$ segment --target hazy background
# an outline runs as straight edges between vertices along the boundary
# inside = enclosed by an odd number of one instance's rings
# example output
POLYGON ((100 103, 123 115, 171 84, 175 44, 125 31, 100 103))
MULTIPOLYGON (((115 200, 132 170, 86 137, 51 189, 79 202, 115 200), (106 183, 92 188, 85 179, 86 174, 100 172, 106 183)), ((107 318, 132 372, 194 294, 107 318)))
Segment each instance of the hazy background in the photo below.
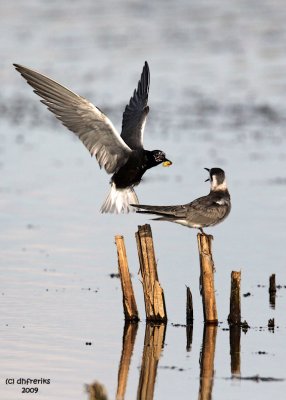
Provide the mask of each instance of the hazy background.
MULTIPOLYGON (((20 387, 4 385, 6 377, 51 378, 51 384, 41 388, 37 398, 70 399, 87 399, 83 385, 97 379, 106 385, 110 398, 114 398, 121 347, 123 324, 120 283, 108 275, 117 270, 115 234, 124 235, 140 313, 144 322, 141 285, 137 277, 138 265, 134 234, 138 225, 149 221, 143 215, 100 215, 99 210, 109 189, 109 177, 89 155, 84 146, 51 115, 11 65, 16 62, 38 70, 87 98, 104 111, 120 132, 122 113, 137 84, 146 59, 151 71, 150 112, 145 131, 145 148, 163 149, 174 164, 169 168, 158 167, 148 172, 137 192, 140 202, 149 204, 174 204, 185 203, 209 192, 205 167, 221 167, 226 171, 233 207, 230 217, 222 224, 207 231, 215 236, 213 246, 219 319, 226 325, 229 303, 230 271, 242 269, 242 293, 251 292, 252 296, 242 299, 242 316, 253 329, 242 338, 242 374, 286 377, 280 368, 285 358, 285 288, 279 289, 276 310, 269 310, 267 288, 269 275, 276 272, 278 284, 285 285, 285 233, 286 87, 286 7, 284 1, 129 1, 22 1, 0 2, 0 80, 1 84, 0 103, 0 268, 1 318, 0 322, 2 370, 0 392, 6 399, 19 398, 20 387), (274 317, 279 328, 272 334, 258 327, 266 327, 269 317, 274 317), (256 353, 263 349, 268 353, 267 363, 256 353), (94 345, 86 347, 85 341, 91 341, 94 345)), ((191 355, 185 352, 185 332, 168 325, 164 352, 160 364, 185 368, 182 373, 159 368, 155 398, 160 399, 193 397, 199 391, 199 355, 202 338, 203 319, 198 288, 199 270, 195 231, 171 224, 151 222, 161 284, 164 289, 170 323, 185 323, 185 284, 190 285, 193 292, 195 313, 194 343, 191 355)), ((221 330, 218 334, 213 399, 238 399, 242 396, 268 398, 270 393, 281 400, 286 390, 285 383, 231 383, 229 365, 228 332, 221 330)), ((130 376, 127 398, 135 398, 143 347, 144 327, 143 322, 139 328, 130 376)))

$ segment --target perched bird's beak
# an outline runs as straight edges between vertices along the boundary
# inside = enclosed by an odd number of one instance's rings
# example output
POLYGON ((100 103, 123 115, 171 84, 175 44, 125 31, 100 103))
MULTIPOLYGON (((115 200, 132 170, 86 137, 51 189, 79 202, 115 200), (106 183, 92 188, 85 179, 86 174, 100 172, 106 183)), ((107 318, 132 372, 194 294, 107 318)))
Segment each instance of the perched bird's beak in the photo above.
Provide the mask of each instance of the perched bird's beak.
MULTIPOLYGON (((203 168, 209 172, 211 170, 208 168, 203 168)), ((209 178, 204 181, 206 182, 210 180, 211 179, 209 178)))
POLYGON ((162 164, 163 167, 167 167, 172 165, 172 162, 171 161, 166 159, 162 164))

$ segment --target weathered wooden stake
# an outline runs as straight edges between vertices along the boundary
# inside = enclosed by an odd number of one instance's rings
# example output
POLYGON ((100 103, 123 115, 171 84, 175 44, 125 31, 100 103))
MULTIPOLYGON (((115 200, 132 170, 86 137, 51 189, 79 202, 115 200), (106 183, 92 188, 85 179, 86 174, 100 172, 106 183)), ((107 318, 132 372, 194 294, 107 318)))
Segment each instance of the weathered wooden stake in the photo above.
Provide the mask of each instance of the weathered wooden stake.
POLYGON ((204 322, 208 324, 218 324, 218 318, 216 304, 214 282, 214 263, 212 257, 211 244, 211 240, 214 238, 210 235, 198 233, 197 236, 199 252, 200 259, 201 279, 201 290, 203 306, 204 316, 204 322))
POLYGON ((272 274, 269 279, 269 299, 270 305, 272 309, 275 309, 276 299, 276 278, 275 274, 272 274))
POLYGON ((186 290, 186 294, 187 298, 186 303, 186 324, 188 325, 193 324, 193 307, 192 294, 190 289, 187 285, 186 290))
POLYGON ((269 293, 276 293, 276 276, 277 275, 273 274, 269 277, 269 293))
POLYGON ((232 271, 231 274, 231 283, 230 304, 230 312, 228 318, 228 323, 231 325, 240 325, 241 323, 241 307, 240 294, 241 272, 239 271, 232 271))
POLYGON ((157 267, 154 250, 151 228, 149 224, 138 227, 138 232, 135 233, 137 245, 140 265, 140 270, 142 278, 145 305, 146 317, 147 321, 162 322, 167 322, 167 315, 164 296, 164 292, 159 283, 157 271, 157 267))
POLYGON ((187 285, 186 290, 186 297, 187 295, 186 304, 186 332, 187 342, 186 349, 188 352, 191 351, 192 340, 193 332, 193 307, 192 294, 190 289, 187 285))
POLYGON ((86 390, 89 395, 89 400, 108 400, 108 397, 107 392, 105 388, 100 382, 96 381, 91 384, 86 385, 86 390))
POLYGON ((125 245, 124 243, 124 239, 122 235, 115 236, 115 240, 117 248, 118 260, 118 265, 120 277, 123 296, 123 306, 124 310, 125 320, 130 321, 139 321, 138 311, 134 294, 131 280, 128 265, 125 245))

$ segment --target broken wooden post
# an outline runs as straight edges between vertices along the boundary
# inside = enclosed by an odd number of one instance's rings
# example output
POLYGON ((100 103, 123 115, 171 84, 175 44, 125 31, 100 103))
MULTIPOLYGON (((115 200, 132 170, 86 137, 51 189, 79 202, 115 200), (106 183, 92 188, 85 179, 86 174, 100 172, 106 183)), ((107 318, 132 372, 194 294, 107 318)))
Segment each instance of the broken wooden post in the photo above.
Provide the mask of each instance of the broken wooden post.
POLYGON ((197 236, 200 260, 201 278, 201 290, 203 306, 204 316, 204 322, 208 324, 218 324, 218 318, 216 306, 215 292, 214 283, 214 263, 212 257, 211 245, 212 235, 208 235, 199 233, 198 232, 197 236))
POLYGON ((96 381, 91 384, 89 384, 85 385, 86 391, 89 395, 89 400, 108 400, 108 397, 107 392, 105 388, 100 382, 96 381))
POLYGON ((269 300, 271 308, 275 309, 276 297, 276 278, 275 274, 272 274, 269 278, 269 300))
POLYGON ((241 275, 241 271, 232 271, 231 274, 231 283, 230 304, 230 312, 228 318, 228 323, 231 325, 240 325, 241 323, 241 310, 240 291, 241 275))
POLYGON ((142 226, 138 226, 138 232, 135 233, 138 251, 144 295, 146 317, 147 321, 163 322, 167 322, 167 315, 163 290, 160 285, 157 272, 157 267, 154 250, 151 227, 147 224, 142 226))
POLYGON ((275 274, 272 274, 269 279, 269 293, 273 292, 276 293, 276 278, 275 274))
POLYGON ((193 307, 192 294, 190 289, 187 285, 186 290, 186 294, 187 298, 186 303, 186 332, 187 342, 186 349, 188 352, 191 351, 192 340, 193 332, 193 307))
POLYGON ((125 320, 130 321, 139 321, 138 311, 134 294, 131 280, 129 271, 127 258, 125 245, 124 243, 124 239, 122 235, 115 236, 115 240, 117 248, 118 260, 118 265, 121 283, 123 298, 123 306, 124 310, 125 320))
POLYGON ((192 294, 190 289, 187 285, 186 290, 186 294, 187 298, 186 303, 186 324, 188 325, 193 324, 193 307, 192 294))

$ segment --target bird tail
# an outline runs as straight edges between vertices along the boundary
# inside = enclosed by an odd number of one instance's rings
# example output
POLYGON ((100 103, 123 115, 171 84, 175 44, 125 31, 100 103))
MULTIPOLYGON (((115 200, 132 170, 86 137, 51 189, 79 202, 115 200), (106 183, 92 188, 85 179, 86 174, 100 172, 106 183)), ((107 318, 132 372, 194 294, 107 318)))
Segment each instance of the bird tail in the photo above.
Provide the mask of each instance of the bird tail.
POLYGON ((101 213, 128 213, 134 211, 134 210, 131 204, 139 204, 138 199, 136 194, 133 188, 128 187, 123 189, 117 189, 115 183, 111 183, 111 188, 101 208, 101 213))

